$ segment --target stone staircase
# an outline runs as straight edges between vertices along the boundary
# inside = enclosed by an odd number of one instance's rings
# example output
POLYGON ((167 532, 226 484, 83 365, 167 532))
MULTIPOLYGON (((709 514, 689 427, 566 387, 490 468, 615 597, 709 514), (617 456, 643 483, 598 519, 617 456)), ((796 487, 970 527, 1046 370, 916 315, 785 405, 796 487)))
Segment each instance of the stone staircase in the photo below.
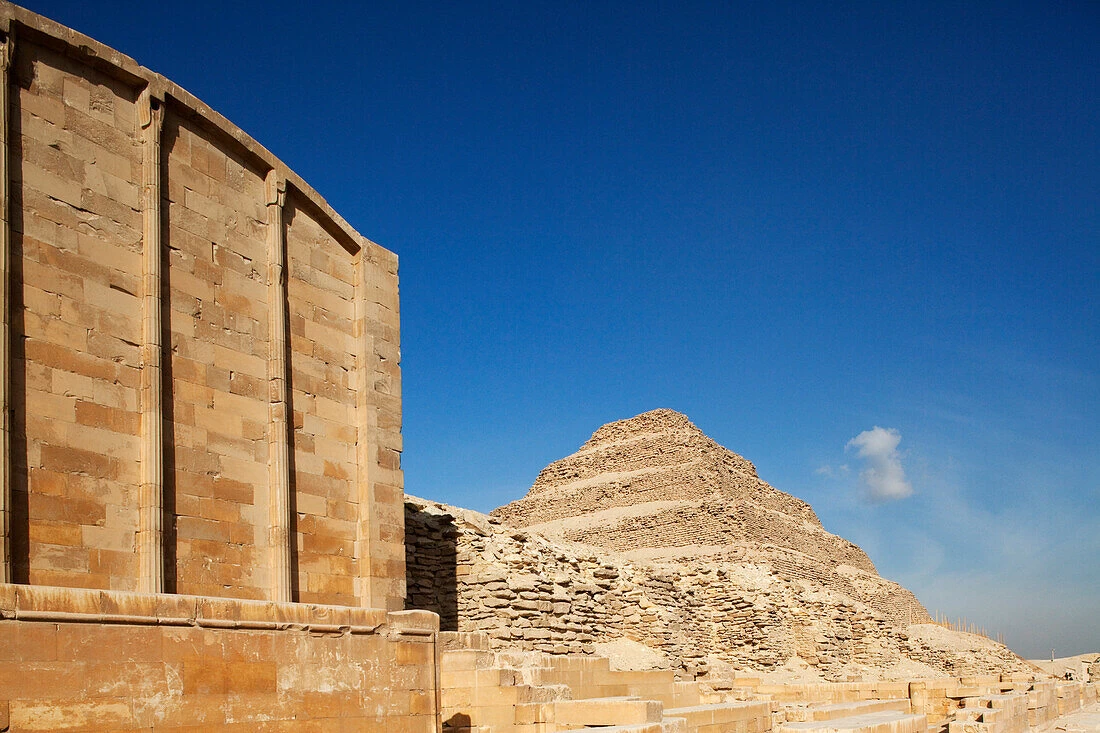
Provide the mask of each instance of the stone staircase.
POLYGON ((1025 733, 1028 729, 1028 696, 1025 692, 1013 694, 990 695, 964 699, 964 705, 956 712, 955 717, 948 725, 948 733, 1025 733))
POLYGON ((1007 677, 951 678, 908 682, 824 683, 765 685, 751 678, 683 682, 669 670, 612 671, 606 658, 514 651, 492 651, 484 633, 440 633, 440 687, 443 733, 555 733, 594 729, 604 733, 931 733, 1049 733, 1057 717, 1097 702, 1097 685, 1007 677))
POLYGON ((671 671, 654 670, 634 672, 610 670, 608 660, 603 658, 489 651, 487 637, 477 633, 441 633, 441 702, 444 733, 556 733, 597 728, 601 733, 768 733, 771 729, 771 703, 764 701, 731 701, 694 682, 677 682, 671 671))
POLYGON ((785 705, 786 722, 779 726, 779 733, 928 733, 928 721, 924 714, 912 714, 909 697, 892 699, 851 701, 827 704, 795 705, 785 705))

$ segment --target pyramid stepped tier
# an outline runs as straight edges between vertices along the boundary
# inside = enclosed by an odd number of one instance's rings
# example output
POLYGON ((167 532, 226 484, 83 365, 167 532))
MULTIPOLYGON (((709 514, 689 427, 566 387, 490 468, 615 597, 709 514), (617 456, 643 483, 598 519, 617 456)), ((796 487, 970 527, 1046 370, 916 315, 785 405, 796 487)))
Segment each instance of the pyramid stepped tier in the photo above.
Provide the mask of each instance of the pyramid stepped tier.
POLYGON ((811 507, 803 501, 779 491, 760 480, 751 462, 721 446, 704 434, 682 414, 671 410, 661 409, 603 426, 574 454, 551 464, 542 470, 527 497, 497 510, 494 514, 515 524, 529 525, 611 509, 653 502, 704 499, 713 495, 751 503, 819 525, 811 507))
POLYGON ((825 531, 810 505, 776 489, 759 478, 751 462, 711 440, 682 414, 665 408, 603 426, 574 454, 551 464, 542 471, 526 497, 493 511, 492 515, 513 526, 527 527, 542 533, 647 558, 681 554, 686 546, 697 550, 696 555, 740 545, 754 548, 775 547, 875 573, 875 568, 864 552, 852 543, 825 531))
POLYGON ((683 414, 667 409, 659 409, 600 427, 576 453, 546 466, 524 498, 493 511, 492 516, 511 526, 526 528, 542 535, 615 551, 633 560, 654 564, 730 563, 765 567, 782 579, 828 589, 870 607, 884 619, 899 626, 928 619, 927 611, 907 589, 879 577, 871 560, 858 546, 825 530, 810 505, 777 489, 760 479, 752 462, 711 440, 683 414))

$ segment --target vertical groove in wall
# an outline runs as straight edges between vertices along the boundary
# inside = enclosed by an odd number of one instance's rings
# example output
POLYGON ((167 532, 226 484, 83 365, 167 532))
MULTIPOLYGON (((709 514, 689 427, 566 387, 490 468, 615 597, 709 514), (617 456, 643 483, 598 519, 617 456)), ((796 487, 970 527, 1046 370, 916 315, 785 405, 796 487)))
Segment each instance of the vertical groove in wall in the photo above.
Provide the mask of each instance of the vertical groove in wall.
POLYGON ((142 168, 143 258, 142 285, 141 450, 141 480, 139 498, 139 527, 137 538, 139 592, 160 593, 165 591, 164 500, 163 382, 162 359, 162 297, 161 136, 164 114, 163 103, 146 88, 140 96, 139 109, 143 151, 142 168))
POLYGON ((9 123, 10 91, 8 77, 14 51, 13 28, 3 28, 3 38, 0 44, 0 220, 0 309, 3 313, 0 328, 0 426, 0 518, 0 583, 13 583, 13 574, 10 537, 12 474, 11 437, 11 297, 9 292, 11 272, 11 223, 10 216, 9 123))
POLYGON ((266 178, 265 186, 268 221, 268 270, 267 277, 269 301, 270 351, 268 362, 269 396, 269 453, 270 513, 269 538, 272 560, 272 601, 292 602, 290 511, 289 435, 287 389, 287 308, 288 298, 286 268, 284 209, 287 183, 272 169, 266 178))
POLYGON ((366 324, 367 268, 370 264, 365 252, 361 249, 357 263, 357 280, 355 294, 355 332, 358 349, 355 378, 357 436, 356 445, 358 515, 356 525, 356 552, 358 571, 357 596, 362 607, 374 607, 372 575, 372 532, 376 526, 373 515, 373 504, 370 485, 371 443, 373 423, 368 393, 372 386, 368 377, 372 343, 366 324))

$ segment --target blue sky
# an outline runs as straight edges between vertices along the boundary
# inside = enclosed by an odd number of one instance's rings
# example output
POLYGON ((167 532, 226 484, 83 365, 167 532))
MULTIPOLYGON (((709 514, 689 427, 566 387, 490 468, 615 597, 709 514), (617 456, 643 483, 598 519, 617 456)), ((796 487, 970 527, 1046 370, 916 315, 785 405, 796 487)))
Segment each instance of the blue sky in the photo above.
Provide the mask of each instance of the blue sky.
POLYGON ((1093 2, 894 3, 309 3, 168 3, 43 0, 28 7, 82 31, 178 82, 243 128, 308 180, 362 233, 400 254, 406 490, 419 495, 485 511, 523 495, 543 465, 574 451, 601 424, 660 406, 681 410, 714 439, 752 460, 765 480, 812 503, 827 528, 864 546, 883 574, 906 585, 930 608, 983 626, 1027 657, 1100 651, 1100 49, 1100 6, 1093 2))

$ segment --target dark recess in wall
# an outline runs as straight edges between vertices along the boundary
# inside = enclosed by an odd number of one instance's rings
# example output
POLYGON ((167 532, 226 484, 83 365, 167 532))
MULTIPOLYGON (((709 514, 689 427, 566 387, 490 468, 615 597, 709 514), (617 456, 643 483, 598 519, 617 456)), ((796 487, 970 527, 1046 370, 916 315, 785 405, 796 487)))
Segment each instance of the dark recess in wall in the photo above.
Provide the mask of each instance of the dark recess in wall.
POLYGON ((457 562, 456 539, 458 532, 454 524, 454 517, 449 514, 430 512, 410 502, 405 502, 405 540, 407 591, 405 610, 428 610, 439 614, 441 631, 457 631, 457 562))

